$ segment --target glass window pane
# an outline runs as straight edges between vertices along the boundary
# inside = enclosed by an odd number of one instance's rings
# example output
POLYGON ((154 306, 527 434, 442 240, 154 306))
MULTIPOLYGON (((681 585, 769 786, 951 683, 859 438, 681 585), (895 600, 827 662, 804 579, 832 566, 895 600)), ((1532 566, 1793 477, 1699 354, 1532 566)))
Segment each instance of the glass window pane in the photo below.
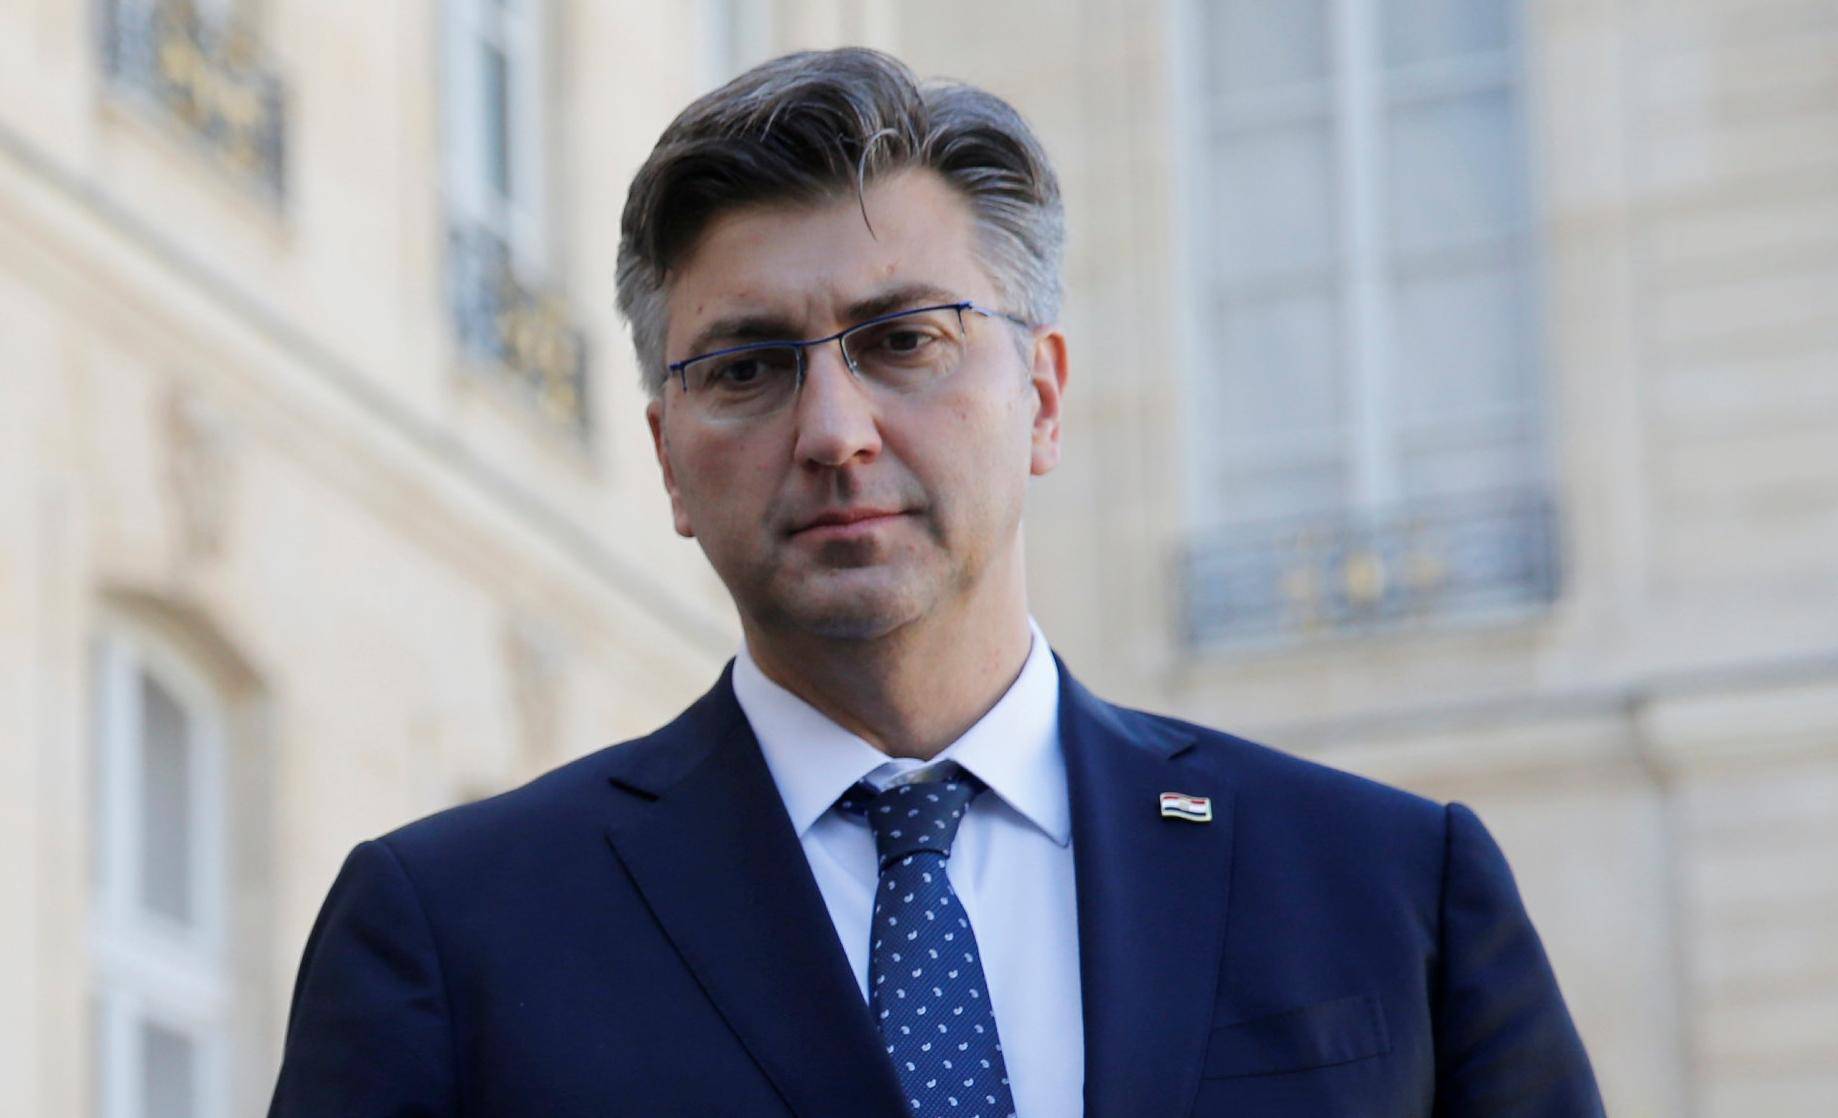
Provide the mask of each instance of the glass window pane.
POLYGON ((483 89, 485 170, 497 198, 511 199, 515 184, 512 169, 510 125, 510 77, 507 57, 501 49, 488 43, 481 44, 483 89))
POLYGON ((1252 462, 1223 470, 1219 492, 1211 497, 1216 516, 1222 523, 1274 521, 1330 517, 1345 510, 1349 498, 1348 473, 1340 440, 1325 440, 1323 445, 1306 444, 1296 446, 1283 462, 1252 462))
POLYGON ((1329 45, 1324 0, 1213 0, 1206 12, 1208 49, 1202 63, 1215 94, 1228 96, 1266 87, 1320 82, 1329 71, 1329 45))
POLYGON ((1392 112, 1390 123, 1389 205, 1393 250, 1406 256, 1486 242, 1514 232, 1523 223, 1522 166, 1511 98, 1505 90, 1420 103, 1392 112))
POLYGON ((1396 363, 1406 424, 1459 422, 1466 417, 1493 415, 1530 405, 1535 395, 1528 368, 1525 322, 1527 294, 1518 268, 1509 262, 1491 268, 1402 279, 1394 296, 1396 363))
POLYGON ((141 752, 141 833, 139 837, 141 901, 151 910, 187 923, 192 919, 194 885, 191 852, 194 807, 191 798, 193 760, 189 720, 177 701, 152 676, 142 675, 143 738, 141 752))
POLYGON ((141 1029, 142 1059, 141 1107, 139 1112, 142 1118, 193 1118, 196 1112, 195 1069, 196 1047, 192 1040, 181 1033, 152 1022, 143 1021, 141 1029))
POLYGON ((1538 452, 1536 439, 1530 438, 1418 447, 1403 453, 1403 485, 1406 499, 1415 503, 1489 494, 1512 494, 1537 484, 1538 452))
POLYGON ((1338 424, 1342 407, 1337 300, 1328 293, 1315 293, 1266 300, 1232 307, 1203 337, 1202 352, 1216 354, 1219 384, 1215 386, 1216 406, 1212 413, 1224 437, 1281 437, 1284 432, 1320 431, 1338 424))
POLYGON ((1280 276, 1319 274, 1333 269, 1336 260, 1332 149, 1329 128, 1323 122, 1295 127, 1262 128, 1223 137, 1215 146, 1215 205, 1219 275, 1234 285, 1280 276))
POLYGON ((1513 30, 1512 12, 1508 0, 1383 0, 1384 55, 1387 66, 1397 67, 1454 56, 1502 50, 1511 45, 1513 30))
POLYGON ((235 14, 236 0, 192 0, 194 9, 202 22, 209 28, 221 28, 227 26, 235 14))

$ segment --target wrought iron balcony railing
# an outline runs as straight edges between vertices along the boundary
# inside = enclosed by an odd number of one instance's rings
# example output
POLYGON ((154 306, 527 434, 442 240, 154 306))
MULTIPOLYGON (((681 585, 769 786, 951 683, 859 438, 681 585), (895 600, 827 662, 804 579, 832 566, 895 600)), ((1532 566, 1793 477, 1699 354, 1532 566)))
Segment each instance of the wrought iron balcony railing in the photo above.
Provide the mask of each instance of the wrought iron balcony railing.
POLYGON ((449 304, 461 350, 525 392, 540 413, 561 427, 584 437, 589 425, 586 343, 559 295, 532 290, 517 277, 507 244, 495 234, 477 226, 455 226, 450 229, 448 270, 449 304))
POLYGON ((284 192, 285 156, 284 89, 248 27, 236 20, 219 27, 201 17, 193 0, 101 0, 102 54, 106 71, 116 85, 147 101, 178 122, 233 172, 259 184, 277 198, 284 192))
POLYGON ((1190 644, 1274 643, 1328 634, 1389 629, 1420 621, 1436 621, 1534 608, 1555 599, 1560 578, 1554 507, 1547 493, 1536 491, 1420 503, 1378 517, 1279 521, 1230 528, 1191 543, 1182 557, 1186 635, 1190 644))

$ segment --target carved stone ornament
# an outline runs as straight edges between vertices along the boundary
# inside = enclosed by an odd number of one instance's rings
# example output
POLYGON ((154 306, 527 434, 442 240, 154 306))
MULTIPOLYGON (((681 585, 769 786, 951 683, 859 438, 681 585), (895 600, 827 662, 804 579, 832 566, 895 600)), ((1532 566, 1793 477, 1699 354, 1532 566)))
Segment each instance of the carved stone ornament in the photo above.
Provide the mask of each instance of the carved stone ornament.
POLYGON ((165 455, 164 475, 181 555, 188 560, 209 560, 221 554, 224 545, 233 487, 233 461, 229 426, 223 414, 209 402, 176 384, 166 392, 160 415, 165 455))

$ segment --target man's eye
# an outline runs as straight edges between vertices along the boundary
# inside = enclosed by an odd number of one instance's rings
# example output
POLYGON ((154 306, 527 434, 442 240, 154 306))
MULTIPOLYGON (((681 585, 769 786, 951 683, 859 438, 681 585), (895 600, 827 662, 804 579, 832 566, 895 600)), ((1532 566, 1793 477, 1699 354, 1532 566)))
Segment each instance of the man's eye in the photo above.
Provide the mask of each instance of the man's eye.
POLYGON ((925 357, 934 350, 940 338, 932 332, 916 327, 903 327, 886 331, 873 338, 867 352, 872 356, 887 360, 907 361, 925 357))
POLYGON ((742 353, 715 360, 706 375, 705 385, 718 391, 735 392, 764 388, 784 377, 795 375, 796 355, 788 351, 782 352, 776 350, 762 353, 742 353))
POLYGON ((890 334, 883 340, 882 347, 892 353, 905 354, 912 353, 925 347, 932 340, 930 336, 918 330, 899 330, 890 334))
POLYGON ((714 378, 717 382, 735 385, 745 385, 764 375, 765 371, 764 363, 759 358, 742 358, 723 363, 716 368, 714 378))

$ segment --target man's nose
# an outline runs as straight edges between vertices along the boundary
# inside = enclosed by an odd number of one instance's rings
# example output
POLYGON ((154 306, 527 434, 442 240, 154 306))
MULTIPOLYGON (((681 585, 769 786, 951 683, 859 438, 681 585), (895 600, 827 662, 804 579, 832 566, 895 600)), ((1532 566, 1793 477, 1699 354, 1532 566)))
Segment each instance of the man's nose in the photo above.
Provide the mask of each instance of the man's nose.
POLYGON ((828 344, 807 350, 804 380, 794 405, 797 428, 796 454, 799 461, 827 467, 838 467, 875 458, 881 447, 877 408, 868 387, 849 370, 838 345, 828 344))

